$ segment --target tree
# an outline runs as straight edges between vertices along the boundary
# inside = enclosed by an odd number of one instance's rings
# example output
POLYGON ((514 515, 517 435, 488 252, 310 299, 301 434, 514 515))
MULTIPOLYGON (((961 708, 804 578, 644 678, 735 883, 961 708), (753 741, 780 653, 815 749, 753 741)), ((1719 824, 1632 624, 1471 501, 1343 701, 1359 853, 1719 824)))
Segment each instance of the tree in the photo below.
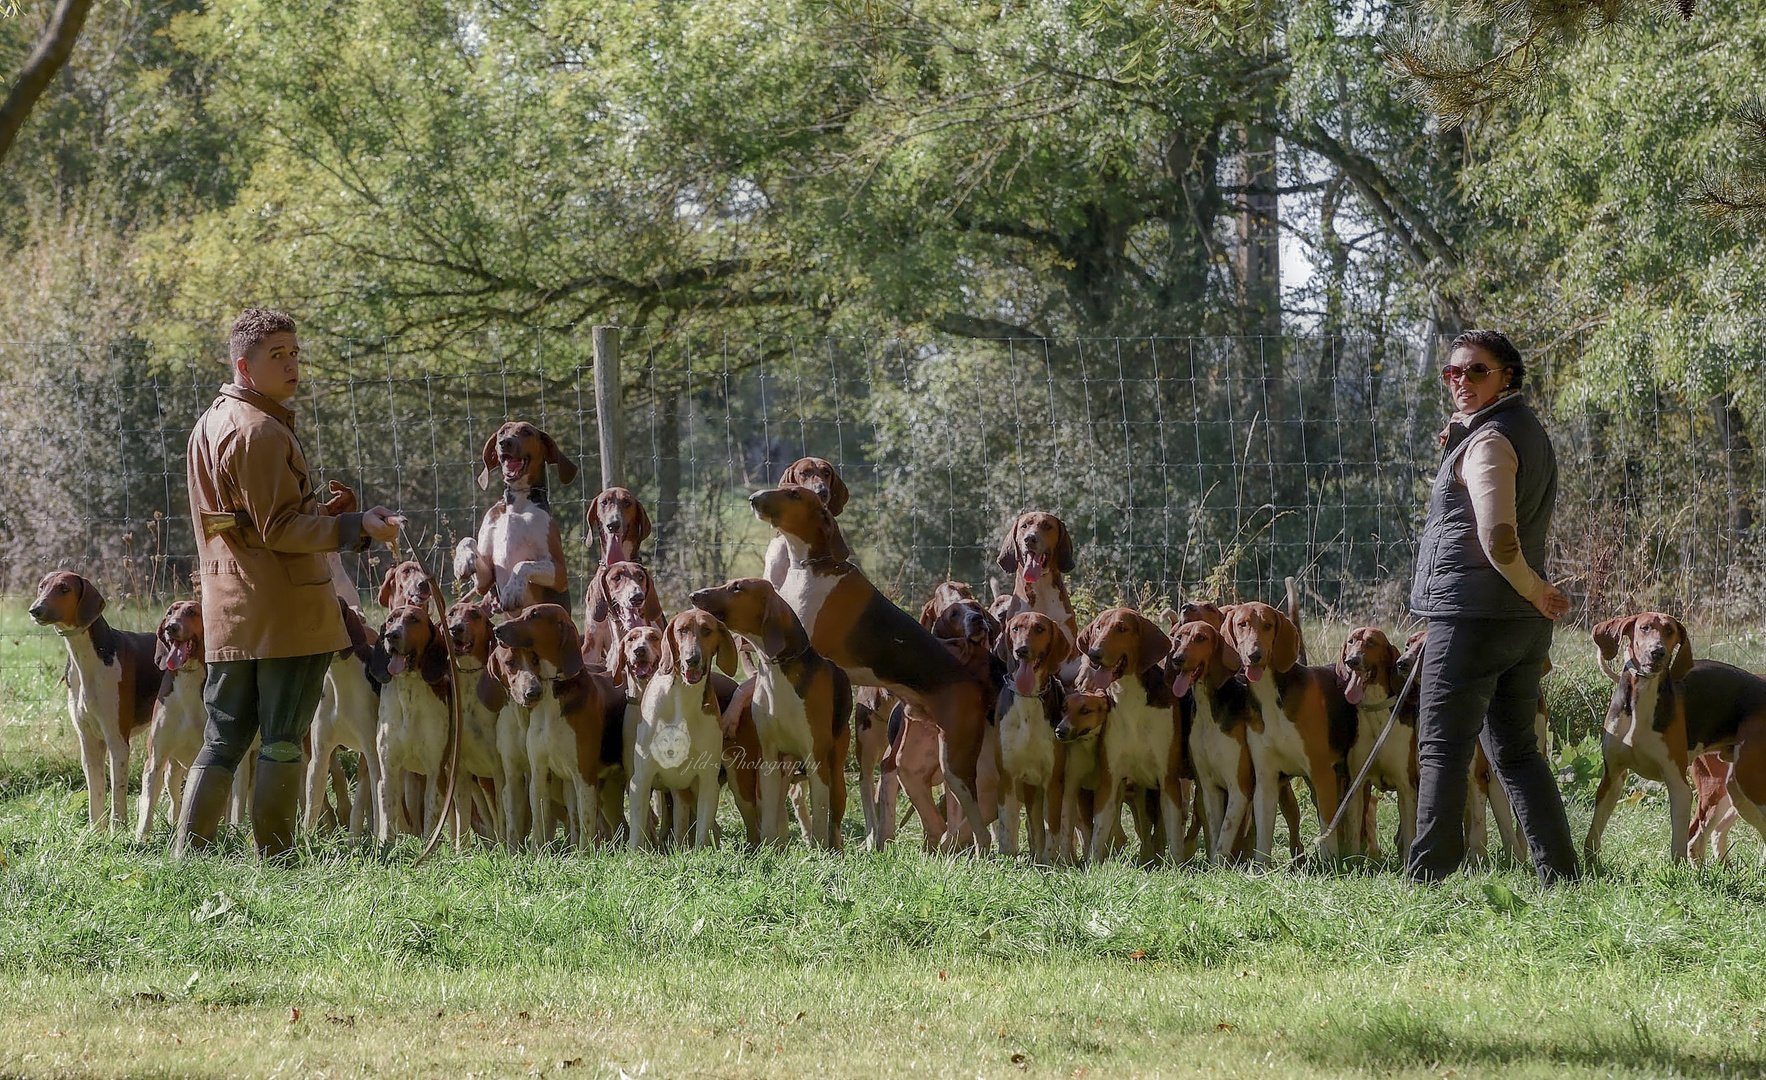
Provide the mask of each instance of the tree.
POLYGON ((92 0, 59 0, 38 44, 32 52, 4 102, 0 104, 0 162, 4 161, 26 119, 59 70, 66 64, 83 27, 92 0))

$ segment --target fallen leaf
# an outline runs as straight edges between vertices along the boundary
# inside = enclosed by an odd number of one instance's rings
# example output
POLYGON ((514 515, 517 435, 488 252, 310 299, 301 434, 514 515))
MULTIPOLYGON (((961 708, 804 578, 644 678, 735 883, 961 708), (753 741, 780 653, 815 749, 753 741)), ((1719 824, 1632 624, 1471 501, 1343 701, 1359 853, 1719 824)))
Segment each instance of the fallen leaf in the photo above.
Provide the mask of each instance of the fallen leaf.
POLYGON ((938 977, 940 981, 946 981, 948 977, 946 972, 943 970, 938 971, 938 977))
POLYGON ((1128 954, 1128 958, 1134 960, 1144 959, 1146 954, 1144 950, 1137 948, 1128 954))
POLYGON ((301 1017, 301 1010, 297 1007, 290 1007, 289 1014, 288 1023, 292 1024, 298 1022, 301 1017))
POLYGON ((575 1058, 561 1060, 557 1062, 557 1068, 560 1069, 572 1068, 581 1065, 583 1060, 580 1056, 575 1058))
POLYGON ((1218 1022, 1215 1027, 1215 1031, 1231 1031, 1236 1030, 1237 1024, 1229 1022, 1218 1022))

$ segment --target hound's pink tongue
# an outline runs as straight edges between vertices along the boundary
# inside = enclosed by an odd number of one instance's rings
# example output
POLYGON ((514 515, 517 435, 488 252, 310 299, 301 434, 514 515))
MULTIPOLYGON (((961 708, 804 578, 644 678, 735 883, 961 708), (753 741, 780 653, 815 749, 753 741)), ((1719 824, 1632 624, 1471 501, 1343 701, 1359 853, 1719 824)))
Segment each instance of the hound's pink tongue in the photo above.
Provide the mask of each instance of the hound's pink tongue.
POLYGON ((1191 689, 1194 681, 1194 673, 1181 671, 1172 683, 1172 691, 1174 696, 1181 697, 1191 689))
POLYGON ((1257 666, 1253 665, 1246 668, 1247 680, 1252 683, 1256 683, 1261 679, 1264 670, 1262 666, 1257 666))
POLYGON ((1036 691, 1036 672, 1032 664, 1022 662, 1018 665, 1013 684, 1015 692, 1021 696, 1033 696, 1036 691))
POLYGON ((608 534, 605 539, 607 566, 619 562, 626 561, 626 557, 621 539, 617 535, 608 534))
POLYGON ((1113 672, 1091 666, 1089 662, 1082 670, 1081 679, 1085 684, 1086 689, 1097 692, 1107 691, 1113 680, 1113 672))
POLYGON ((388 672, 392 675, 397 675, 402 673, 406 670, 407 664, 407 658, 402 655, 396 654, 389 657, 388 666, 388 672))
POLYGON ((189 658, 192 648, 191 642, 179 642, 172 645, 165 660, 164 669, 168 671, 175 671, 182 667, 189 658))
POLYGON ((1033 555, 1026 559, 1022 572, 1025 583, 1036 583, 1043 574, 1045 557, 1033 555))
POLYGON ((1351 670, 1349 674, 1349 679, 1344 691, 1344 695, 1347 702, 1353 705, 1359 705, 1363 699, 1365 691, 1365 678, 1362 673, 1351 670))
POLYGON ((501 469, 506 480, 512 481, 519 478, 525 469, 525 463, 519 459, 503 458, 501 462, 501 469))

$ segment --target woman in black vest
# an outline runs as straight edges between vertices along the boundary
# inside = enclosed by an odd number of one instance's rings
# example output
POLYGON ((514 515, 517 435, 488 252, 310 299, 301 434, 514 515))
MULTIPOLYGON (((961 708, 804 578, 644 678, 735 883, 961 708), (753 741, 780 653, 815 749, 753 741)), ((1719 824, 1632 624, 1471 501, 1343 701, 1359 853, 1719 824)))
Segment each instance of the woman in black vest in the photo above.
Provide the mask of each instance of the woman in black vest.
POLYGON ((1518 815, 1536 870, 1544 882, 1576 878, 1579 871, 1564 808, 1551 769, 1538 748, 1534 731, 1537 696, 1554 624, 1570 607, 1566 596, 1543 579, 1546 537, 1555 501, 1558 471, 1551 440, 1520 392, 1525 366, 1516 347, 1499 331, 1464 332, 1454 340, 1442 376, 1457 409, 1441 437, 1444 456, 1432 491, 1410 598, 1412 613, 1429 621, 1422 665, 1418 741, 1420 776, 1417 828, 1407 870, 1414 880, 1437 880, 1456 870, 1464 858, 1464 814, 1475 739, 1482 737, 1484 750, 1518 815))

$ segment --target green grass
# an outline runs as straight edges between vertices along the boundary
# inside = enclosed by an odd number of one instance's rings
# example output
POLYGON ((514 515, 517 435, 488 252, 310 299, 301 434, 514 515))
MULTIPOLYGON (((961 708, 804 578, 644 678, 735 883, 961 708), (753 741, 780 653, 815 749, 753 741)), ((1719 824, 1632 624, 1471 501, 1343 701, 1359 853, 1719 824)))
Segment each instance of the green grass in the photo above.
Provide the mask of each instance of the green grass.
MULTIPOLYGON (((52 652, 5 637, 0 731, 0 1076, 640 1076, 936 1075, 953 1077, 1758 1075, 1766 1072, 1766 880, 1753 868, 1760 844, 1740 826, 1732 865, 1693 870, 1667 864, 1665 801, 1645 788, 1614 817, 1604 866, 1585 884, 1541 893, 1516 866, 1474 869, 1437 888, 1408 887, 1382 866, 1334 873, 1106 869, 1092 873, 1041 870, 1017 861, 927 858, 910 842, 883 854, 710 853, 517 856, 443 853, 413 869, 410 840, 388 853, 338 839, 307 842, 295 868, 263 868, 247 855, 244 831, 227 829, 222 856, 171 863, 159 834, 149 846, 88 831, 52 652)), ((1580 834, 1590 810, 1575 800, 1571 823, 1580 834)))

